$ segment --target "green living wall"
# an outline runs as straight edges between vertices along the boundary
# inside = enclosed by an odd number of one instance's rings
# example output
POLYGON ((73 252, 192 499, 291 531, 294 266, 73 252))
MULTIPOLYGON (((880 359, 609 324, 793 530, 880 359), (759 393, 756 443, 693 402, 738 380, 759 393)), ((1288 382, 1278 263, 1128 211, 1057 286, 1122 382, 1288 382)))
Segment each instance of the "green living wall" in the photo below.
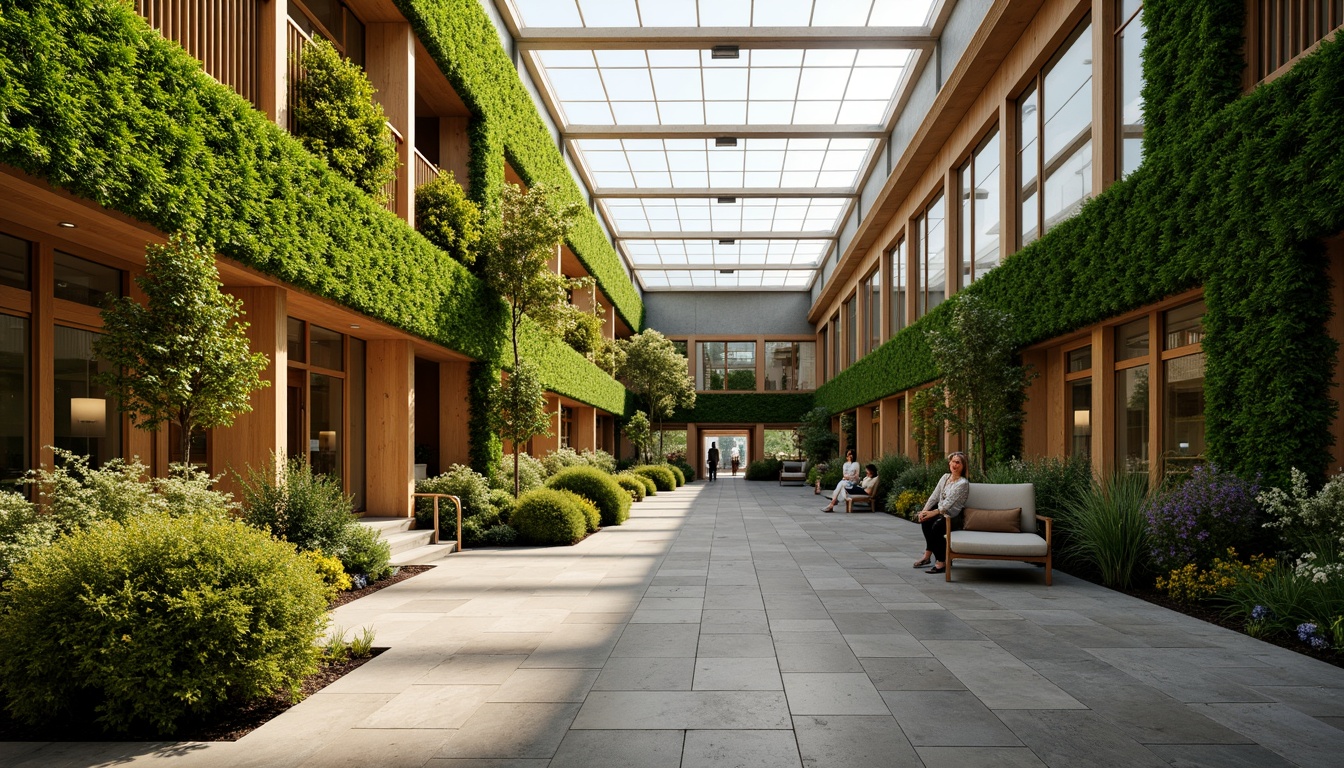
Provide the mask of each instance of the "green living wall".
MULTIPOLYGON (((1344 231, 1344 42, 1330 40, 1275 81, 1241 96, 1242 0, 1147 0, 1146 8, 1144 165, 1085 205, 1082 211, 966 289, 1013 314, 1012 332, 1021 346, 1046 340, 1200 285, 1205 293, 1206 422, 1209 456, 1221 465, 1277 483, 1293 465, 1320 477, 1325 472, 1335 407, 1330 393, 1336 346, 1324 327, 1331 310, 1321 239, 1344 231)), ((816 401, 836 414, 935 379, 926 333, 946 326, 954 297, 817 390, 816 401)))
POLYGON ((626 325, 635 332, 642 330, 643 308, 640 297, 594 214, 589 209, 552 136, 537 111, 494 27, 478 0, 394 0, 444 74, 473 113, 469 131, 471 144, 470 194, 493 210, 505 180, 502 158, 506 158, 528 186, 543 183, 556 188, 563 199, 580 203, 585 210, 566 240, 572 251, 595 279, 626 325))
MULTIPOLYGON (((487 362, 479 371, 494 371, 504 364, 507 317, 504 303, 468 271, 327 166, 230 89, 215 82, 178 45, 164 40, 124 3, 113 0, 0 0, 0 162, 167 232, 188 232, 229 258, 439 344, 487 362)), ((559 340, 531 325, 525 328, 524 348, 540 365, 544 382, 550 390, 614 413, 623 413, 627 397, 623 387, 559 340)), ((498 456, 498 443, 479 425, 472 429, 474 456, 498 456)))

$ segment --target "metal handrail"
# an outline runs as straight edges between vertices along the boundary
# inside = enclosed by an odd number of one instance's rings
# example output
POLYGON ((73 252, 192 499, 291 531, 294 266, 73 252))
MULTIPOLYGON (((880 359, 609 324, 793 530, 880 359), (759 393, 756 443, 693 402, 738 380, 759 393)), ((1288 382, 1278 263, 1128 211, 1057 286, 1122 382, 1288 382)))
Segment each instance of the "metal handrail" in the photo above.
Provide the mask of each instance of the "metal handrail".
POLYGON ((441 498, 447 498, 452 500, 456 507, 456 543, 458 552, 463 551, 462 528, 462 508, 460 500, 457 496, 438 493, 413 493, 413 498, 433 498, 433 525, 431 543, 439 544, 440 516, 439 503, 441 498))

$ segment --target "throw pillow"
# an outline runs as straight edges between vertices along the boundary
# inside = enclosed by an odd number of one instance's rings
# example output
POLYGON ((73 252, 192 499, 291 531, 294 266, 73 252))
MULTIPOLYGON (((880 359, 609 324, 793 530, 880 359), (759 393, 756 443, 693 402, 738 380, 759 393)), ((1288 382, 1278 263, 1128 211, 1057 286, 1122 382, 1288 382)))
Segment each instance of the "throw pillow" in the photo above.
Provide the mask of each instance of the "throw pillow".
POLYGON ((983 509, 967 508, 963 510, 963 517, 965 521, 963 529, 968 531, 1020 533, 1021 507, 1012 509, 983 509))

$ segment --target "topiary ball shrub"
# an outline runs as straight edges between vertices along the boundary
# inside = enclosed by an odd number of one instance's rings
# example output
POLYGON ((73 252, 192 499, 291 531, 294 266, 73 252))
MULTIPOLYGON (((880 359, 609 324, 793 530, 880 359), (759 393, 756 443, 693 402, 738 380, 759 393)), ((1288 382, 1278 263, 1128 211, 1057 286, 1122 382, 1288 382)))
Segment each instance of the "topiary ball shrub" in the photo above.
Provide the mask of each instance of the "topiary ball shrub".
POLYGON ((745 474, 745 479, 751 481, 763 481, 778 480, 783 463, 777 459, 764 459, 748 463, 745 474))
POLYGON ((490 494, 490 503, 494 508, 499 521, 503 524, 507 524, 511 518, 512 513, 516 505, 516 501, 511 492, 501 489, 491 489, 490 494))
MULTIPOLYGON (((545 466, 541 460, 533 457, 522 451, 518 456, 519 464, 518 473, 521 493, 543 486, 547 474, 545 466)), ((491 487, 505 490, 512 494, 514 487, 514 460, 512 454, 506 454, 496 468, 491 479, 491 487)))
POLYGON ((556 544, 571 545, 584 538, 587 532, 587 522, 583 511, 562 491, 546 488, 532 490, 520 496, 510 524, 525 541, 538 544, 556 544))
POLYGON ((564 469, 547 481, 547 487, 572 491, 592 501, 600 513, 601 526, 620 525, 628 519, 631 502, 630 496, 612 476, 596 468, 584 466, 577 466, 564 469))
POLYGON ((582 512, 586 526, 586 533, 596 532, 601 527, 601 514, 597 506, 589 499, 575 492, 562 489, 555 489, 566 495, 575 506, 582 512))
POLYGON ((0 642, 7 651, 0 660, 0 687, 14 715, 33 724, 94 716, 108 731, 148 730, 161 735, 171 734, 186 717, 205 714, 226 702, 250 701, 283 690, 296 691, 302 680, 316 670, 317 646, 327 619, 326 588, 314 565, 288 545, 241 522, 201 516, 137 515, 123 522, 107 521, 59 540, 18 565, 0 600, 0 642))
POLYGON ((672 473, 678 488, 686 484, 686 478, 680 469, 680 468, 672 464, 665 464, 664 467, 672 473))
POLYGON ((658 487, 652 478, 636 472, 632 470, 627 470, 618 474, 617 477, 629 477, 642 484, 645 489, 645 496, 653 496, 657 495, 658 487))
MULTIPOLYGON (((492 490, 487 479, 467 466, 452 464, 446 472, 416 483, 416 493, 438 493, 456 496, 462 505, 465 539, 468 521, 480 515, 485 515, 484 519, 476 521, 475 527, 481 531, 498 523, 495 506, 492 502, 492 490)), ((456 508, 450 499, 439 499, 440 525, 440 537, 447 539, 456 539, 456 508)), ((433 524, 433 498, 415 498, 415 511, 418 528, 431 528, 433 524)))
POLYGON ((670 461, 669 466, 674 467, 679 470, 685 482, 689 482, 694 480, 696 476, 694 469, 688 463, 683 460, 677 461, 670 461))
POLYGON ((673 491, 677 486, 675 477, 671 471, 662 465, 644 465, 635 468, 631 471, 651 479, 654 483, 658 491, 673 491))
POLYGON ((629 495, 633 502, 641 502, 644 498, 646 494, 646 489, 642 478, 637 478, 624 473, 613 476, 613 480, 629 495))

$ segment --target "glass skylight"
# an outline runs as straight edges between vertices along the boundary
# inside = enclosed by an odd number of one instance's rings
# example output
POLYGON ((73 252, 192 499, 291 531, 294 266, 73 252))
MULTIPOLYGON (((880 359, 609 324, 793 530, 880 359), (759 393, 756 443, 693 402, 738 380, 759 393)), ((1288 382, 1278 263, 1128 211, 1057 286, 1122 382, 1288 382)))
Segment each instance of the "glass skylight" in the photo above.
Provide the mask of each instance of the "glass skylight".
POLYGON ((876 143, 873 139, 792 138, 788 139, 741 139, 736 147, 716 147, 711 139, 581 139, 574 141, 576 155, 587 170, 598 194, 604 191, 626 189, 783 188, 802 189, 831 188, 856 190, 859 175, 876 143))
POLYGON ((703 290, 707 289, 730 290, 774 289, 795 290, 805 290, 809 288, 815 275, 815 270, 809 269, 802 270, 716 269, 688 270, 672 270, 642 269, 639 274, 645 288, 650 291, 663 290, 703 290))
POLYGON ((738 232, 833 232, 839 224, 839 219, 849 202, 845 198, 734 198, 732 202, 721 202, 714 198, 610 198, 602 201, 608 219, 618 235, 646 232, 712 232, 723 234, 738 232))
POLYGON ((568 126, 655 125, 854 125, 883 126, 912 53, 909 49, 815 50, 742 50, 738 59, 712 59, 710 50, 544 50, 533 53, 568 126))
POLYGON ((621 245, 635 268, 690 266, 726 268, 741 266, 776 269, 792 268, 815 268, 827 254, 832 243, 828 240, 735 240, 729 244, 715 240, 660 240, 622 240, 621 245))
POLYGON ((756 27, 927 26, 932 0, 512 0, 522 27, 756 27))

